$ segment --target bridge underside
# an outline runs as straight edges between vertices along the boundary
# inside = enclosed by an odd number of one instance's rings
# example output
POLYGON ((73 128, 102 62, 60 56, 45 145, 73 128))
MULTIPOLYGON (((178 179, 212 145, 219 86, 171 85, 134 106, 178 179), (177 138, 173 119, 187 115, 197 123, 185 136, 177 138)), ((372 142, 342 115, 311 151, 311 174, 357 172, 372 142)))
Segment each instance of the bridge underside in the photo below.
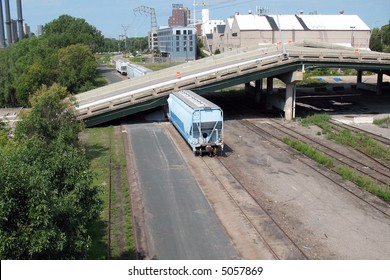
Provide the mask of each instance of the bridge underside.
MULTIPOLYGON (((378 73, 378 83, 381 84, 383 75, 390 75, 390 55, 368 52, 358 53, 354 50, 336 50, 305 48, 287 48, 288 56, 275 46, 268 49, 254 50, 228 55, 217 56, 151 73, 141 78, 130 81, 126 81, 119 85, 108 86, 103 89, 94 90, 77 96, 79 104, 79 118, 84 120, 86 126, 93 126, 164 105, 170 92, 182 89, 190 89, 198 93, 203 94, 246 83, 246 88, 250 89, 249 82, 258 81, 253 89, 256 94, 260 94, 261 88, 260 81, 265 78, 269 78, 267 82, 267 92, 272 85, 271 78, 277 78, 286 83, 286 92, 285 99, 281 101, 269 100, 277 107, 285 111, 285 119, 292 119, 295 115, 295 83, 303 78, 301 70, 306 67, 337 68, 347 68, 356 69, 360 74, 363 70, 378 73), (242 61, 244 57, 248 61, 242 61)), ((357 84, 361 74, 357 75, 357 84)), ((381 90, 376 90, 380 94, 381 90)))

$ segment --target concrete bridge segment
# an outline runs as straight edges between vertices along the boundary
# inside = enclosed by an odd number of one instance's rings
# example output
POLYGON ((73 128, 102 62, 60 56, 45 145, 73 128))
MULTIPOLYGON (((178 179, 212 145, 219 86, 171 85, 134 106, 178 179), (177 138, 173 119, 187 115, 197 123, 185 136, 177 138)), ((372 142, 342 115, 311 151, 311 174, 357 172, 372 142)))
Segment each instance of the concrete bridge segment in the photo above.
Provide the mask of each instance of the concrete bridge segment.
MULTIPOLYGON (((295 115, 295 83, 303 78, 301 70, 308 66, 316 67, 349 68, 357 69, 359 73, 363 71, 370 71, 378 73, 378 83, 381 83, 380 77, 384 74, 388 75, 390 71, 390 54, 356 50, 356 49, 306 42, 300 45, 296 44, 286 45, 284 49, 280 46, 266 46, 248 49, 241 49, 215 56, 150 73, 144 76, 117 83, 76 95, 78 118, 84 120, 86 126, 92 126, 163 105, 171 91, 183 89, 191 89, 200 94, 206 93, 244 83, 249 90, 250 86, 249 82, 256 81, 253 91, 257 92, 256 101, 259 101, 262 85, 261 80, 267 77, 267 93, 271 92, 273 78, 278 78, 286 83, 286 95, 284 100, 269 99, 270 103, 285 111, 285 119, 293 119, 295 115)), ((380 85, 378 91, 380 93, 380 85)))

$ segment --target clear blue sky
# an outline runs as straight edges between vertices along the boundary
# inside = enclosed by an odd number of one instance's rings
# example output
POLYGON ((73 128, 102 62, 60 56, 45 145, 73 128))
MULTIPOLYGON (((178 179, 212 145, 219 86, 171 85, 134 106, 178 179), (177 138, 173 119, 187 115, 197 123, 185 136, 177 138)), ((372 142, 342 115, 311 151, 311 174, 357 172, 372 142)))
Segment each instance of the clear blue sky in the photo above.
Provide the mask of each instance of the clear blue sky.
MULTIPOLYGON (((190 8, 193 18, 193 0, 97 0, 22 0, 23 10, 23 17, 30 26, 32 32, 36 32, 38 25, 43 25, 57 18, 61 15, 66 14, 79 18, 83 18, 102 32, 104 36, 118 38, 118 34, 125 34, 122 26, 130 26, 127 32, 127 37, 146 36, 150 26, 150 18, 144 15, 134 15, 133 9, 142 5, 155 8, 158 26, 167 25, 168 18, 171 14, 172 4, 178 3, 190 8)), ((269 8, 271 14, 296 14, 302 11, 306 14, 315 11, 319 14, 337 14, 340 10, 344 10, 346 14, 357 14, 370 28, 382 26, 389 23, 390 17, 390 0, 267 0, 196 0, 200 4, 205 2, 210 10, 210 18, 225 20, 236 12, 246 14, 250 10, 254 12, 257 4, 269 8)), ((16 18, 16 0, 10 0, 12 18, 16 18)), ((202 4, 197 7, 197 19, 200 19, 202 4)))

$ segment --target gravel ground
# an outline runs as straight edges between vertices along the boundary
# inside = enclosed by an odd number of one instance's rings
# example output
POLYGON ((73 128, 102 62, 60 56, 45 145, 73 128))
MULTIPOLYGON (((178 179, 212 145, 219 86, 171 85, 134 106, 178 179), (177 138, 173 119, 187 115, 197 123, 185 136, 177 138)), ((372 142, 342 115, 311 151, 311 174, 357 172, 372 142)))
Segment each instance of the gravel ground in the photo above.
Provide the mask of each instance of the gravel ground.
MULTIPOLYGON (((224 166, 214 158, 204 158, 194 157, 189 147, 170 123, 164 123, 162 127, 171 138, 203 193, 232 242, 240 257, 244 259, 377 259, 390 259, 390 220, 389 216, 377 210, 348 191, 361 192, 353 183, 344 182, 336 175, 325 170, 326 177, 314 170, 321 168, 307 159, 303 159, 287 147, 282 149, 259 137, 233 118, 225 121, 225 157, 221 158, 224 166), (251 198, 242 188, 247 188, 252 194, 251 198), (343 189, 334 182, 342 184, 349 190, 343 189), (280 229, 270 229, 275 223, 280 229), (254 201, 260 202, 261 207, 257 206, 254 201)), ((315 109, 310 112, 329 112, 336 119, 349 119, 353 116, 354 121, 359 121, 358 117, 381 117, 390 112, 389 94, 377 97, 356 92, 322 94, 322 98, 313 98, 306 96, 298 101, 315 109)), ((370 124, 355 124, 383 135, 388 135, 389 129, 380 128, 370 124)), ((293 121, 289 125, 297 127, 300 131, 316 136, 319 129, 315 127, 303 128, 293 121)), ((390 206, 370 194, 362 192, 366 198, 379 204, 389 213, 390 206)), ((306 114, 308 109, 299 105, 297 112, 306 114)))

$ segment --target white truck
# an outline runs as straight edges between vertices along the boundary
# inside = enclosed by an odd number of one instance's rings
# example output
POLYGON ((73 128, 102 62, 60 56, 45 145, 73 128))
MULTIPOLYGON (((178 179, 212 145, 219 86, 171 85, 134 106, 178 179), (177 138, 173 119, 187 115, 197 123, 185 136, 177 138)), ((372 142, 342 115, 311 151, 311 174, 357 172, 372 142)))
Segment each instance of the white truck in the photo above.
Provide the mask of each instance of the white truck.
POLYGON ((117 72, 118 72, 122 75, 127 75, 127 62, 126 62, 122 60, 117 60, 116 63, 116 68, 117 72))

